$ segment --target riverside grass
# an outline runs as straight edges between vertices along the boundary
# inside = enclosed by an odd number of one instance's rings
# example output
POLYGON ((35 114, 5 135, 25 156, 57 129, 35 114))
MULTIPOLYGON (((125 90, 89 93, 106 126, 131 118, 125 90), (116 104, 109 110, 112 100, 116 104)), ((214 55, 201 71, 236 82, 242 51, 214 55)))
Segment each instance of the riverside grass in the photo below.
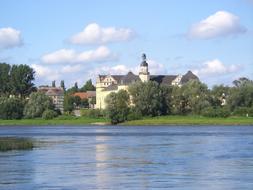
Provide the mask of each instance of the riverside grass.
POLYGON ((253 117, 238 117, 218 118, 214 118, 198 116, 160 116, 158 117, 146 117, 142 119, 138 120, 128 121, 122 124, 123 125, 233 125, 231 126, 240 125, 252 125, 253 127, 253 117))
MULTIPOLYGON (((123 125, 160 125, 253 125, 253 117, 239 117, 217 118, 211 118, 199 116, 161 116, 159 117, 145 117, 139 120, 127 121, 119 125, 123 125)), ((0 126, 21 125, 31 126, 52 125, 106 125, 110 125, 110 121, 105 118, 78 117, 70 116, 61 116, 56 118, 48 120, 42 119, 41 118, 35 119, 8 120, 0 120, 0 126)))
POLYGON ((34 144, 32 140, 28 138, 12 137, 0 137, 0 152, 3 152, 13 150, 30 150, 34 148, 34 144))

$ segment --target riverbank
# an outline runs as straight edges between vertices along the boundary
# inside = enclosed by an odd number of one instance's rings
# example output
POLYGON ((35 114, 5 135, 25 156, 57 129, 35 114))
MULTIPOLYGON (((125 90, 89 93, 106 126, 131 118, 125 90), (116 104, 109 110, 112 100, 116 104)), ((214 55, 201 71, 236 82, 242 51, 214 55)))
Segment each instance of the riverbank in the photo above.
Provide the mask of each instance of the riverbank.
MULTIPOLYGON (((147 117, 140 120, 127 121, 119 125, 253 125, 253 117, 240 117, 218 118, 210 118, 199 116, 161 116, 159 117, 147 117)), ((62 116, 50 120, 40 119, 32 119, 10 120, 0 120, 0 126, 21 125, 33 126, 48 125, 110 125, 109 119, 101 118, 80 117, 68 116, 62 116)))
POLYGON ((83 117, 65 116, 61 116, 56 118, 47 120, 41 118, 31 119, 12 120, 0 120, 0 126, 23 125, 32 126, 51 125, 102 125, 109 124, 109 120, 108 120, 104 118, 97 118, 83 117))
POLYGON ((218 118, 210 118, 199 116, 162 116, 158 117, 149 117, 138 120, 128 121, 122 124, 123 125, 253 125, 253 117, 238 117, 218 118))

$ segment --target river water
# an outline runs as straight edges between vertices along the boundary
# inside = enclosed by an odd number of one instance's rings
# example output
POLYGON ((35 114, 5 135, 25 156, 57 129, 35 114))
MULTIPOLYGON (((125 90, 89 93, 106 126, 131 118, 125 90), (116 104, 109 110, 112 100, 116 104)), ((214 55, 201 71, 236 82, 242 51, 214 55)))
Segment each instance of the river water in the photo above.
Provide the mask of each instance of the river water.
POLYGON ((0 127, 0 136, 16 136, 29 137, 39 142, 35 149, 27 151, 18 151, 0 152, 0 190, 7 190, 49 190, 53 190, 120 189, 134 189, 138 190, 147 189, 192 189, 229 190, 236 189, 253 190, 253 126, 151 126, 147 127, 141 126, 136 127, 132 126, 127 127, 111 126, 52 126, 30 127, 18 126, 16 127, 0 127))

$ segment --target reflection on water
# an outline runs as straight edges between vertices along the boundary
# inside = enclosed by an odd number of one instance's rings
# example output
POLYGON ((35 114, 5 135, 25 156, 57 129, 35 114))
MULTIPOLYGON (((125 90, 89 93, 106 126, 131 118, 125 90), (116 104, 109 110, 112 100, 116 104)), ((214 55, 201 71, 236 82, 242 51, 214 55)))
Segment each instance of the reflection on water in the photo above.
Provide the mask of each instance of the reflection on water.
POLYGON ((115 127, 111 126, 101 127, 63 127, 0 127, 0 136, 23 136, 35 138, 41 145, 31 151, 0 152, 0 189, 29 189, 127 189, 223 189, 252 189, 253 185, 253 127, 248 126, 232 127, 213 127, 209 126, 197 127, 165 127, 161 126, 147 127, 115 127))

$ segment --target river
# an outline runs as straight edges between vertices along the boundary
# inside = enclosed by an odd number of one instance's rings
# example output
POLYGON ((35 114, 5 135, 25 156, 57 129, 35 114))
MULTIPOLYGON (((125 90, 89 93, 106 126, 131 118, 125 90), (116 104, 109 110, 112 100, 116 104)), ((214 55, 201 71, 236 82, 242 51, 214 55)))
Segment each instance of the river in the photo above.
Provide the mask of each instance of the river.
POLYGON ((126 127, 120 126, 43 126, 39 127, 23 126, 4 127, 0 128, 0 136, 10 136, 29 137, 39 142, 36 148, 26 151, 18 151, 0 152, 0 190, 55 190, 124 189, 183 189, 187 190, 196 189, 214 190, 225 189, 236 189, 253 190, 253 126, 137 126, 130 126, 126 127))

